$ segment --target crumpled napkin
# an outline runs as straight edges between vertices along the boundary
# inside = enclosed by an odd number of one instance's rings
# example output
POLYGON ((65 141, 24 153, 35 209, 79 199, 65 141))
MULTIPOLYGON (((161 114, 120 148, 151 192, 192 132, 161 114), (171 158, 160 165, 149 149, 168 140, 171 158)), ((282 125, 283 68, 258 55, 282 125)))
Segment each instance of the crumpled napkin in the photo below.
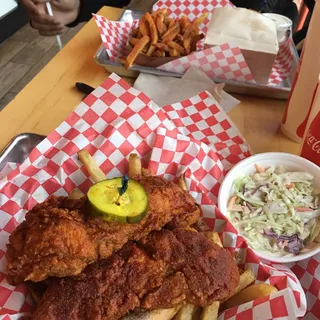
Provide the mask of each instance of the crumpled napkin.
POLYGON ((216 84, 202 71, 192 66, 184 75, 181 79, 172 77, 164 77, 141 73, 135 82, 134 87, 138 90, 143 92, 153 100, 158 106, 166 106, 192 97, 204 91, 208 91, 222 107, 226 113, 229 111, 241 102, 234 98, 223 90, 225 84, 216 84))

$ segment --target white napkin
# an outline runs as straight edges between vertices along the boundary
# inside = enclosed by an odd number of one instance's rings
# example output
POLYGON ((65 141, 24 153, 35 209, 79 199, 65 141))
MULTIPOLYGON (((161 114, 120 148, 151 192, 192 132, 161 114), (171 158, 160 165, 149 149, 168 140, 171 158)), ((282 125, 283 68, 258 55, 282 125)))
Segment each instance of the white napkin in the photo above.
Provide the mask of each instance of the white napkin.
POLYGON ((205 90, 209 92, 213 96, 226 112, 230 111, 235 106, 241 102, 239 101, 223 91, 224 84, 216 84, 200 70, 192 66, 185 74, 182 79, 170 77, 165 77, 146 74, 141 73, 135 81, 134 88, 145 93, 147 95, 159 106, 164 106, 185 100, 196 95, 205 90))
MULTIPOLYGON (((227 112, 228 112, 240 103, 241 102, 223 90, 222 89, 224 88, 224 84, 220 83, 222 84, 216 84, 217 86, 221 86, 221 90, 219 90, 221 96, 220 101, 218 101, 226 113, 227 112)), ((191 67, 184 75, 181 79, 191 80, 206 83, 214 83, 202 70, 198 69, 195 67, 191 67)))

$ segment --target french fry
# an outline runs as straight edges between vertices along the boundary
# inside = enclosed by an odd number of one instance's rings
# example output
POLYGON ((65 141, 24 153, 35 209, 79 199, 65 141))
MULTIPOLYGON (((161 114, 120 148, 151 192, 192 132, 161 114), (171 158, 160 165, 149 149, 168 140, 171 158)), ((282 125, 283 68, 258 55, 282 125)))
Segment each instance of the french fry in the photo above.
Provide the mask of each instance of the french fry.
POLYGON ((139 22, 139 31, 141 32, 142 36, 146 36, 144 35, 150 36, 150 32, 149 28, 148 23, 145 17, 142 17, 140 21, 139 22))
POLYGON ((156 48, 154 45, 150 45, 146 53, 147 56, 152 56, 156 48))
POLYGON ((181 54, 175 49, 170 49, 169 52, 170 57, 179 57, 181 54))
POLYGON ((218 245, 221 247, 223 247, 223 245, 220 238, 218 233, 216 232, 210 231, 206 231, 208 232, 204 232, 205 237, 209 240, 218 245))
POLYGON ((187 55, 190 54, 191 50, 191 40, 189 37, 188 39, 184 39, 183 42, 183 46, 185 50, 187 55))
POLYGON ((137 36, 138 39, 141 39, 143 36, 140 30, 139 29, 137 36))
POLYGON ((175 20, 171 18, 168 18, 168 29, 174 26, 175 24, 175 20))
POLYGON ((157 17, 155 16, 161 15, 166 16, 167 14, 167 8, 162 8, 160 9, 159 9, 151 13, 152 18, 153 17, 157 17))
POLYGON ((219 301, 215 301, 209 306, 204 307, 203 310, 201 317, 201 320, 215 320, 218 318, 218 314, 220 303, 219 301))
POLYGON ((137 38, 132 38, 129 40, 129 44, 133 47, 138 43, 139 39, 137 38))
POLYGON ((169 52, 170 49, 168 45, 163 43, 158 43, 154 45, 156 46, 155 47, 160 50, 164 51, 169 52))
POLYGON ((164 21, 163 21, 166 27, 168 28, 169 23, 169 19, 172 19, 167 16, 164 16, 164 21))
POLYGON ((137 57, 142 51, 146 45, 150 42, 150 37, 146 35, 142 37, 134 47, 130 54, 128 56, 125 62, 125 66, 128 70, 131 67, 134 61, 137 57))
POLYGON ((247 269, 247 270, 243 272, 240 276, 239 282, 238 285, 232 294, 226 299, 223 302, 227 301, 235 295, 237 294, 245 288, 255 281, 256 278, 254 274, 251 269, 247 269))
POLYGON ((178 181, 178 184, 180 188, 184 191, 188 190, 187 189, 186 183, 183 175, 181 175, 178 181))
POLYGON ((191 38, 194 32, 194 26, 191 24, 189 24, 186 28, 184 33, 183 35, 184 39, 186 39, 191 38))
POLYGON ((173 27, 168 28, 168 30, 163 34, 162 38, 162 42, 165 42, 173 40, 179 33, 180 31, 180 27, 175 25, 171 26, 173 27))
POLYGON ((142 17, 139 23, 139 31, 141 32, 142 36, 146 36, 144 35, 150 36, 150 32, 149 28, 148 23, 145 17, 142 17))
POLYGON ((165 57, 166 55, 164 50, 157 49, 153 54, 154 57, 165 57))
POLYGON ((73 189, 69 195, 70 198, 75 199, 82 199, 80 198, 84 197, 84 195, 80 190, 76 188, 77 189, 73 189))
POLYGON ((185 15, 183 15, 180 20, 179 22, 180 26, 181 32, 184 33, 186 26, 190 23, 188 17, 185 15))
POLYGON ((169 47, 178 51, 181 55, 185 55, 185 53, 186 53, 184 48, 177 43, 173 41, 168 41, 167 43, 168 47, 169 47))
POLYGON ((194 26, 198 26, 204 22, 208 16, 208 12, 201 14, 200 17, 195 19, 192 23, 194 26))
POLYGON ((268 296, 273 293, 279 291, 275 287, 269 284, 263 283, 258 283, 260 284, 255 284, 244 289, 225 302, 223 304, 223 309, 228 309, 245 303, 263 297, 268 296))
POLYGON ((128 174, 130 178, 132 178, 136 176, 141 175, 142 170, 141 161, 137 154, 132 153, 129 157, 129 169, 128 174))
POLYGON ((194 35, 191 41, 191 47, 190 45, 191 52, 196 51, 197 43, 204 38, 204 34, 197 34, 199 35, 194 35))
POLYGON ((149 320, 171 320, 179 310, 181 306, 180 305, 169 309, 152 310, 149 320))
POLYGON ((87 150, 82 150, 78 152, 78 154, 79 160, 84 164, 89 174, 93 179, 95 183, 102 181, 106 179, 106 177, 105 175, 96 162, 91 156, 88 152, 87 150))
POLYGON ((182 44, 183 44, 183 35, 179 34, 176 36, 176 41, 182 44))
POLYGON ((155 24, 154 21, 151 16, 149 12, 148 11, 145 15, 145 18, 149 25, 150 35, 151 40, 151 44, 156 44, 158 41, 158 32, 155 24))
POLYGON ((165 33, 167 29, 164 23, 164 15, 160 14, 156 17, 156 25, 158 32, 159 36, 160 36, 165 33))
POLYGON ((183 305, 173 319, 174 320, 193 320, 199 308, 199 307, 189 304, 185 304, 187 305, 183 305))
POLYGON ((168 9, 166 8, 162 8, 157 10, 158 12, 159 13, 165 16, 168 14, 168 9))

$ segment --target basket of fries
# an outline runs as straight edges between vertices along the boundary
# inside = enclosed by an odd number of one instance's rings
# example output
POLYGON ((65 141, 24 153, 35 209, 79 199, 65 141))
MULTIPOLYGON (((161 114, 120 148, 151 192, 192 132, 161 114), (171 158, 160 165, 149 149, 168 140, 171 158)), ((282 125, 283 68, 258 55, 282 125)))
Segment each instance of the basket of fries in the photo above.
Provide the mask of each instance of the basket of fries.
POLYGON ((298 58, 291 41, 281 44, 279 52, 274 62, 270 76, 261 83, 258 77, 259 72, 251 70, 241 50, 234 41, 211 47, 205 48, 203 39, 207 32, 213 10, 220 7, 233 7, 232 3, 228 1, 211 1, 213 2, 191 0, 186 4, 179 0, 169 2, 160 0, 155 4, 151 13, 141 14, 140 18, 136 19, 136 11, 131 16, 135 20, 131 20, 129 10, 119 21, 110 21, 100 15, 94 15, 98 27, 100 32, 104 50, 100 50, 96 57, 97 62, 105 66, 108 70, 122 75, 135 76, 132 71, 143 72, 153 74, 180 77, 192 66, 200 69, 215 81, 231 81, 240 87, 247 85, 254 86, 261 90, 265 88, 273 88, 275 93, 279 90, 286 89, 290 90, 292 78, 297 64, 298 58))
POLYGON ((51 319, 60 319, 61 313, 69 319, 76 319, 81 312, 84 319, 96 318, 98 314, 103 319, 184 319, 188 318, 211 319, 287 319, 303 316, 306 310, 306 297, 298 279, 288 267, 263 264, 255 255, 215 204, 221 182, 226 172, 236 163, 250 154, 250 148, 216 101, 206 92, 182 102, 160 108, 141 92, 132 88, 114 73, 78 106, 62 124, 34 149, 26 161, 16 167, 0 181, 1 220, 3 225, 0 231, 2 248, 0 289, 2 313, 8 320, 33 312, 34 307, 25 280, 38 303, 33 319, 47 319, 49 309, 51 319), (131 179, 141 185, 148 197, 148 212, 143 207, 138 220, 122 219, 134 213, 121 211, 122 206, 130 207, 132 199, 126 195, 131 179), (94 210, 88 215, 82 210, 92 195, 89 191, 100 186, 106 200, 94 204, 100 208, 99 214, 94 210), (110 192, 115 192, 112 213, 105 203, 111 201, 110 192), (115 214, 123 217, 116 221, 110 217, 115 214))
POLYGON ((204 34, 200 32, 199 26, 202 25, 208 16, 208 13, 203 13, 197 18, 190 22, 188 18, 185 14, 179 19, 170 18, 167 9, 159 9, 150 14, 147 12, 140 20, 137 28, 133 29, 129 44, 132 49, 123 63, 128 70, 134 63, 147 66, 157 67, 179 57, 188 55, 197 50, 198 42, 204 38, 204 34))

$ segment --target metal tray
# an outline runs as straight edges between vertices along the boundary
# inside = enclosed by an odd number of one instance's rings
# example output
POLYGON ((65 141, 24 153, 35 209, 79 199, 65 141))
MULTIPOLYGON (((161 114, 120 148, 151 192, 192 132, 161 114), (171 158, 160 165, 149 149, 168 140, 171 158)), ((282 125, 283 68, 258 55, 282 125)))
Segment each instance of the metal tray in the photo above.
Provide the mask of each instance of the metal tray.
POLYGON ((23 133, 15 136, 1 152, 0 155, 0 171, 7 162, 19 163, 20 164, 27 158, 31 152, 46 136, 30 133, 23 133))
MULTIPOLYGON (((290 93, 291 87, 299 61, 299 57, 294 46, 292 46, 292 52, 294 57, 293 61, 293 65, 291 69, 291 73, 287 79, 276 86, 270 86, 259 84, 255 84, 243 82, 231 81, 226 81, 218 79, 212 79, 218 83, 225 82, 225 90, 230 93, 237 93, 270 98, 279 99, 287 99, 290 93)), ((102 43, 94 58, 96 62, 104 67, 110 73, 114 72, 121 76, 132 77, 137 77, 140 72, 150 74, 161 76, 167 76, 181 78, 183 74, 174 73, 155 69, 155 68, 134 65, 130 70, 126 70, 121 63, 110 61, 109 57, 102 43)), ((141 17, 143 13, 139 11, 125 10, 119 19, 119 21, 126 21, 130 22, 141 17)))

